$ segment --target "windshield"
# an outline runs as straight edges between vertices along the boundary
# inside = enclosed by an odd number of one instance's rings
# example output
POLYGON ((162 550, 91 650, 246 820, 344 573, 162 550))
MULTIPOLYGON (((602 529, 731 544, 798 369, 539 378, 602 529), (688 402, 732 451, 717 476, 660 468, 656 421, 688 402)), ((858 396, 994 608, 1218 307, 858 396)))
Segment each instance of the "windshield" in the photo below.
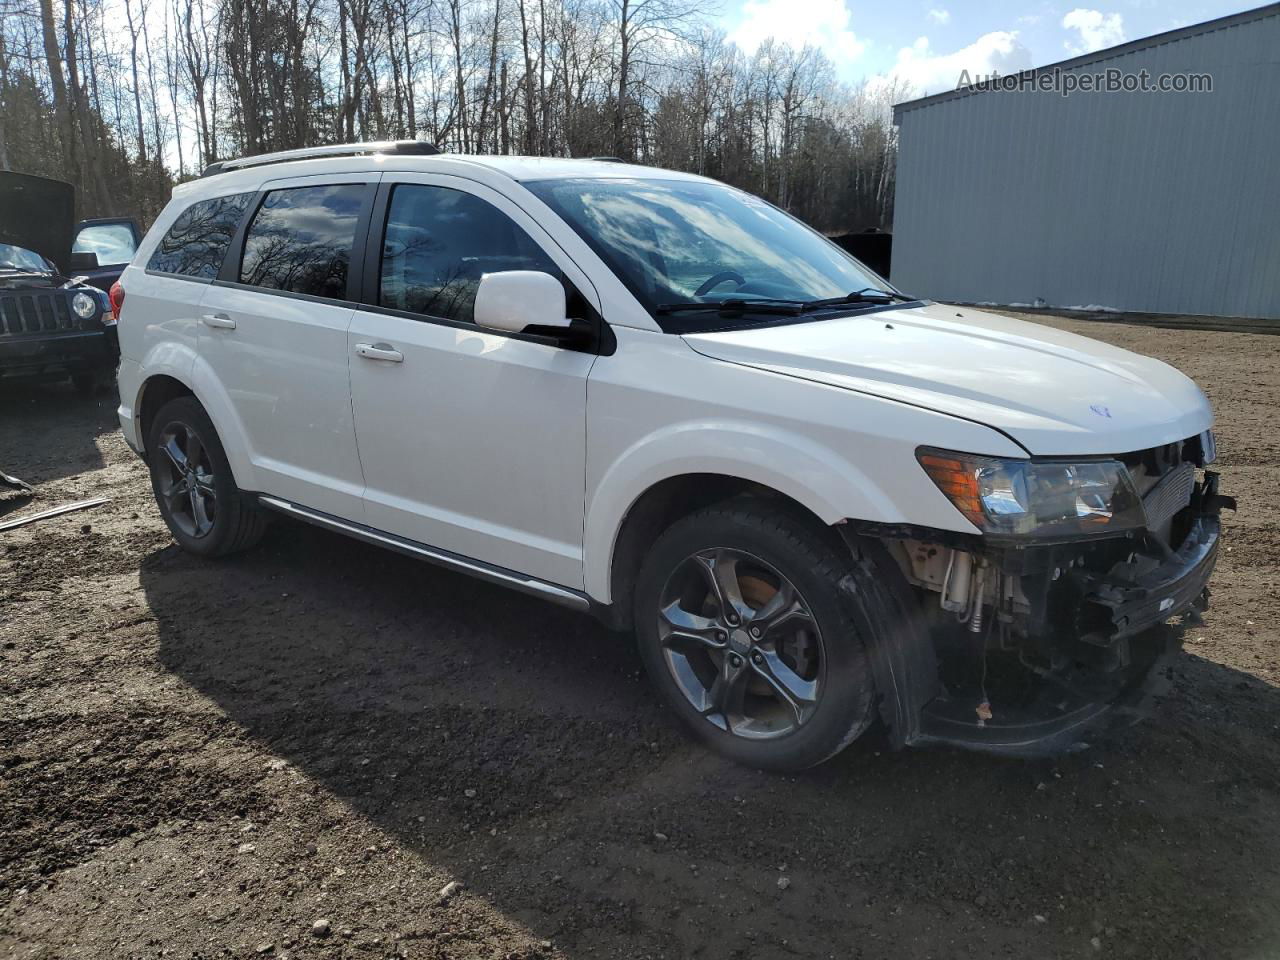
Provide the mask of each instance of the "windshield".
POLYGON ((762 318, 750 302, 779 300, 805 302, 841 298, 865 289, 892 290, 889 284, 811 228, 759 198, 722 184, 693 181, 617 179, 558 179, 524 184, 559 214, 596 251, 668 333, 759 324, 762 318), (736 310, 716 311, 713 306, 728 301, 736 310))
POLYGON ((0 270, 15 270, 38 273, 54 273, 54 267, 40 255, 25 248, 14 245, 0 243, 0 270))

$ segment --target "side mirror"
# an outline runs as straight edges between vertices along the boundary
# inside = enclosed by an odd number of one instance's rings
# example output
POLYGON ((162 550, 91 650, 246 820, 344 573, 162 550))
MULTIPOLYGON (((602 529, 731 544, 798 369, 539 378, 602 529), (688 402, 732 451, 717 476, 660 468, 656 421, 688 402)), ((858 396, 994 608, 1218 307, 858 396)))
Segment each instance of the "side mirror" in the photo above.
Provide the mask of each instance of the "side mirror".
POLYGON ((538 271, 513 270, 484 274, 481 278, 474 302, 474 318, 478 326, 517 334, 531 327, 569 330, 572 322, 567 316, 566 294, 561 282, 549 274, 538 271))
POLYGON ((99 268, 99 262, 96 252, 90 251, 82 252, 71 252, 69 262, 69 269, 73 271, 93 270, 99 268))

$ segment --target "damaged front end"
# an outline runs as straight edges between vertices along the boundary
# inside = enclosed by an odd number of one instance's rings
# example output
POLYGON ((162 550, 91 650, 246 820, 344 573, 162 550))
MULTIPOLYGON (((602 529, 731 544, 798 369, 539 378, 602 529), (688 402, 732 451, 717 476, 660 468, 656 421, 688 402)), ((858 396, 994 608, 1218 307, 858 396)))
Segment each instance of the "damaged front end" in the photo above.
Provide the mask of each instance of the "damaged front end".
MULTIPOLYGON (((1067 750, 1080 743, 1085 730, 1117 717, 1140 717, 1142 705, 1160 690, 1164 664, 1180 647, 1180 634, 1164 624, 1178 615, 1194 616, 1208 607, 1208 583, 1218 556, 1221 508, 1234 508, 1234 501, 1219 494, 1217 473, 1203 469, 1215 456, 1209 433, 1122 457, 1124 496, 1136 498, 1126 529, 1091 532, 1086 524, 1061 536, 964 535, 914 529, 873 529, 851 524, 856 532, 881 538, 920 595, 932 651, 915 651, 884 711, 892 739, 901 744, 935 741, 1012 755, 1043 755, 1067 750)), ((1081 514, 1102 503, 1102 498, 1090 493, 1082 498, 1081 514)), ((1120 516, 1123 496, 1106 518, 1120 516)), ((954 501, 966 494, 948 489, 954 501)))

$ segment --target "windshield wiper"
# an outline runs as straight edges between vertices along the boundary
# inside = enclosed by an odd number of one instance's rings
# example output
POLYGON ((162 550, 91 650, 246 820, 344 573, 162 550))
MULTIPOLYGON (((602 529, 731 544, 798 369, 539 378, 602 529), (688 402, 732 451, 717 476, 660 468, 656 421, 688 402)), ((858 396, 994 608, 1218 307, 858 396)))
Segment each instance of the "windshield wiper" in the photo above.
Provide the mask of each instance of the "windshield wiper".
POLYGON ((806 310, 819 309, 858 303, 887 304, 896 300, 904 302, 913 302, 916 298, 894 291, 884 290, 872 287, 867 287, 842 297, 811 301, 805 304, 806 310))
POLYGON ((748 311, 765 314, 800 315, 818 310, 860 304, 887 304, 894 301, 913 302, 916 298, 897 292, 868 287, 842 297, 816 300, 796 300, 780 298, 766 298, 752 299, 732 298, 717 302, 662 303, 656 306, 655 311, 660 314, 669 314, 681 312, 712 312, 728 316, 738 316, 748 311))
POLYGON ((731 298, 718 302, 663 303, 656 305, 655 312, 662 314, 670 314, 680 312, 713 312, 730 316, 737 316, 748 311, 766 314, 797 315, 805 311, 807 301, 765 298, 748 300, 731 298))

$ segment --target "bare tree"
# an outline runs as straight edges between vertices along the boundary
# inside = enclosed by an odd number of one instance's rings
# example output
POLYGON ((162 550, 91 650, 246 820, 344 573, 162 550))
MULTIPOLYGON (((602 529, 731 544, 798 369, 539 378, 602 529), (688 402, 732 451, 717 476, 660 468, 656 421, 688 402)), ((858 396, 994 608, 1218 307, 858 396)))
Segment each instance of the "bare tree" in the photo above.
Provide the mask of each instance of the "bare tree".
POLYGON ((890 224, 897 143, 888 106, 906 92, 891 84, 842 86, 825 55, 771 41, 745 53, 712 28, 692 0, 117 0, 122 30, 111 27, 103 0, 0 0, 0 164, 63 175, 77 183, 89 207, 115 206, 149 216, 165 201, 172 179, 230 153, 251 153, 332 141, 422 135, 454 151, 574 155, 605 154, 702 173, 755 191, 828 230, 890 224))
POLYGON ((8 154, 5 118, 7 112, 6 107, 9 82, 9 50, 4 34, 0 32, 0 171, 9 170, 10 166, 8 154))

